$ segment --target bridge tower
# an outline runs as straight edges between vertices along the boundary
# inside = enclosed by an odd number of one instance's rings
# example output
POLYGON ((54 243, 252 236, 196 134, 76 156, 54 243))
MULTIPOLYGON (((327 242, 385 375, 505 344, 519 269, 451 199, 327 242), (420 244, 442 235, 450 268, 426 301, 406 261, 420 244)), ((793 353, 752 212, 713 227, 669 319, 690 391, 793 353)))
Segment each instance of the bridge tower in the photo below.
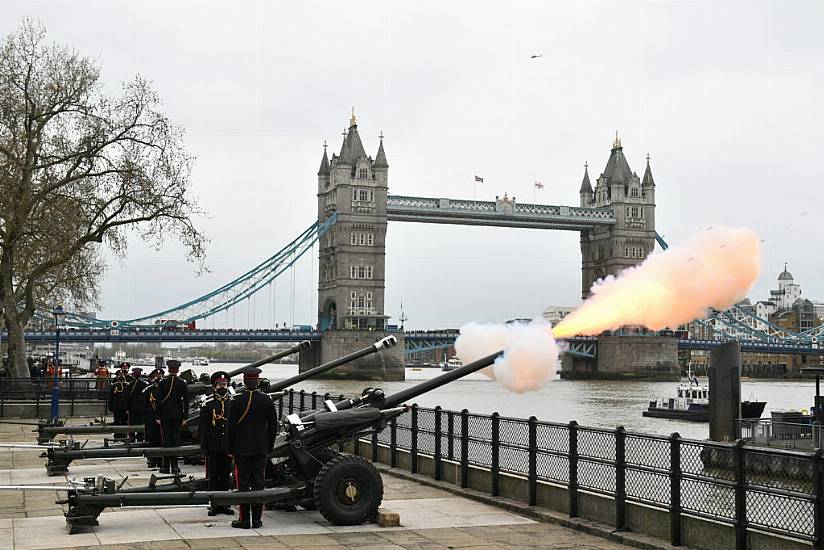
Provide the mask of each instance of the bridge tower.
MULTIPOLYGON (((313 363, 326 361, 367 346, 385 334, 388 318, 384 313, 385 269, 385 241, 387 225, 388 164, 381 135, 375 159, 367 155, 359 135, 357 121, 353 109, 348 129, 344 131, 340 153, 329 159, 325 147, 318 174, 318 221, 322 222, 337 212, 337 222, 319 241, 318 325, 323 334, 320 356, 313 363)), ((401 341, 392 352, 384 352, 367 357, 348 368, 336 369, 332 375, 366 379, 404 379, 404 349, 401 341)))
POLYGON ((580 190, 580 206, 585 207, 612 207, 616 221, 613 226, 598 226, 581 232, 580 241, 582 257, 582 298, 588 297, 593 283, 601 278, 616 274, 624 269, 641 263, 653 249, 655 244, 655 184, 651 171, 648 154, 645 173, 642 179, 631 170, 623 152, 622 144, 616 132, 609 158, 604 170, 597 179, 595 189, 591 186, 587 164, 580 190))

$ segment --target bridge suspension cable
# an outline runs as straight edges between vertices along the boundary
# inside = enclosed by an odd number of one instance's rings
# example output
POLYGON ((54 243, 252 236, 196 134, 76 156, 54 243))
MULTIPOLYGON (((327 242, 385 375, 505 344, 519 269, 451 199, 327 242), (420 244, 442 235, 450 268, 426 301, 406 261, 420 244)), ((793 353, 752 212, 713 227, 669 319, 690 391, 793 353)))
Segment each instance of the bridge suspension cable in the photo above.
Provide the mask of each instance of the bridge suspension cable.
MULTIPOLYGON (((315 242, 328 231, 337 220, 337 214, 333 214, 322 223, 315 222, 279 251, 250 270, 231 281, 204 295, 177 306, 146 316, 125 320, 118 320, 114 326, 145 327, 156 326, 157 322, 171 319, 178 323, 187 323, 210 317, 220 312, 228 310, 246 299, 248 308, 251 296, 273 284, 280 275, 294 266, 295 262, 312 249, 315 242)), ((71 314, 66 316, 66 324, 74 327, 109 328, 113 326, 113 321, 94 318, 77 314, 71 314)))

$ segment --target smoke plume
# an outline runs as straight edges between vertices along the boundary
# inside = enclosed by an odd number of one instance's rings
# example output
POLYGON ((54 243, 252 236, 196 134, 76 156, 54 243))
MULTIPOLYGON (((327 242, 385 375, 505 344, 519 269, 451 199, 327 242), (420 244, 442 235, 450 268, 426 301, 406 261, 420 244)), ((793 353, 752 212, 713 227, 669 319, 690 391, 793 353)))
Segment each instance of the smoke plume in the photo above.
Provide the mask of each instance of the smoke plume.
POLYGON ((624 270, 617 276, 610 276, 593 284, 590 297, 578 308, 557 325, 553 331, 556 338, 584 335, 596 335, 605 330, 612 330, 629 325, 639 325, 655 330, 673 327, 705 316, 708 308, 723 310, 742 300, 758 276, 760 267, 760 247, 757 235, 750 230, 720 227, 699 232, 682 245, 660 252, 654 252, 640 265, 624 270))
POLYGON ((509 389, 518 392, 536 390, 542 387, 554 377, 559 350, 547 323, 541 320, 534 320, 529 323, 514 323, 505 325, 470 323, 461 327, 460 334, 455 344, 456 353, 466 364, 501 350, 505 352, 492 366, 481 371, 487 376, 497 381, 509 389))

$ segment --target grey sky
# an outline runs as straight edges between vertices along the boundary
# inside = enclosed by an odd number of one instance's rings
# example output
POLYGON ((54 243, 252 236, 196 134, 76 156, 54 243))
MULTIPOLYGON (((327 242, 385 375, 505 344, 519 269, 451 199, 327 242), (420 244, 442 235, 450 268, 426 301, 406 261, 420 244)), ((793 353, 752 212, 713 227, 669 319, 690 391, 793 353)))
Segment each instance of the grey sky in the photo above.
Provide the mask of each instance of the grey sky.
MULTIPOLYGON (((585 160, 594 180, 605 165, 615 129, 619 130, 630 166, 641 175, 649 152, 657 185, 657 229, 673 244, 704 226, 722 224, 752 227, 765 239, 763 273, 751 296, 763 299, 787 260, 806 297, 824 300, 822 237, 824 114, 821 34, 824 6, 821 2, 310 2, 6 1, 0 7, 0 33, 7 34, 25 14, 40 18, 53 38, 101 61, 105 82, 113 88, 138 72, 154 81, 171 117, 187 129, 188 148, 198 157, 194 188, 211 217, 201 222, 212 241, 208 251, 209 274, 197 278, 177 245, 157 252, 135 242, 124 265, 111 265, 103 290, 101 316, 123 318, 155 312, 211 290, 273 253, 312 222, 316 212, 316 176, 324 138, 336 152, 353 104, 366 150, 373 156, 384 131, 391 193, 424 196, 471 197, 473 173, 484 177, 477 198, 490 200, 506 192, 531 203, 535 179, 545 183, 536 200, 550 204, 576 204, 585 160)), ((402 300, 412 328, 432 328, 534 315, 548 304, 577 305, 581 291, 578 233, 391 223, 387 240, 387 314, 396 317, 402 300)), ((314 322, 317 259, 304 259, 295 273, 295 323, 314 322)), ((286 277, 277 286, 276 321, 291 322, 290 283, 286 277)), ((270 296, 260 296, 253 305, 259 327, 272 323, 270 296)), ((249 312, 240 307, 228 323, 246 327, 249 312)))

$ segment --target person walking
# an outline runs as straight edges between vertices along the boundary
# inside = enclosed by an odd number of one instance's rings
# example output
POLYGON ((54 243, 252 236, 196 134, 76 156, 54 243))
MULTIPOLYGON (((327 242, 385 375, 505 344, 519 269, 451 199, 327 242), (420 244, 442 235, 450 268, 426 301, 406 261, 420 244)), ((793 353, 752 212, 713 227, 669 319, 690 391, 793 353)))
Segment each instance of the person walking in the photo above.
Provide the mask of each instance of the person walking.
MULTIPOLYGON (((223 371, 217 371, 211 375, 209 380, 213 388, 212 399, 206 402, 200 409, 199 426, 199 433, 201 449, 206 457, 206 473, 209 491, 226 491, 230 489, 230 478, 232 466, 232 459, 229 453, 226 430, 231 397, 228 391, 229 374, 223 371)), ((219 514, 233 515, 234 511, 228 506, 210 506, 208 513, 209 517, 219 514)))
MULTIPOLYGON (((180 432, 189 415, 189 401, 187 384, 177 376, 181 363, 177 360, 167 360, 166 363, 169 374, 161 381, 156 393, 158 401, 159 418, 156 422, 160 424, 163 447, 176 447, 180 445, 180 432)), ((177 456, 164 457, 160 473, 180 473, 177 456)))
MULTIPOLYGON (((227 427, 228 450, 234 456, 236 489, 241 492, 264 489, 265 467, 267 456, 273 448, 278 429, 276 408, 271 398, 257 389, 262 370, 250 367, 243 370, 244 391, 232 400, 229 409, 229 417, 227 427)), ((232 527, 245 529, 262 527, 262 504, 240 504, 239 509, 239 519, 231 522, 232 527)))

